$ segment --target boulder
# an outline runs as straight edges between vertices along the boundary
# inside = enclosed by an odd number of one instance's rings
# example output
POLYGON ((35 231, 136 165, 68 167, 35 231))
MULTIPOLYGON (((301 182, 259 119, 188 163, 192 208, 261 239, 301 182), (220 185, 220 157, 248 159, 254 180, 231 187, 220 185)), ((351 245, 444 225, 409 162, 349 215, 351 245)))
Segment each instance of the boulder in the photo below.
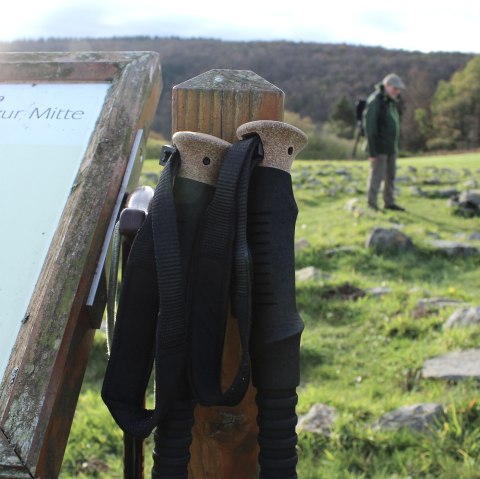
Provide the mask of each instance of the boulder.
POLYGON ((427 195, 431 198, 455 198, 457 197, 459 193, 457 189, 453 188, 441 188, 443 189, 431 190, 427 195))
POLYGON ((466 243, 452 241, 442 240, 433 240, 429 242, 433 249, 438 252, 446 254, 450 256, 467 256, 474 255, 480 253, 480 249, 476 247, 466 243))
POLYGON ((366 243, 366 247, 372 249, 377 253, 392 252, 400 252, 412 250, 414 249, 414 245, 410 237, 395 228, 375 228, 368 237, 366 243))
POLYGON ((443 405, 435 403, 421 403, 412 405, 401 407, 385 414, 377 421, 373 425, 373 429, 396 430, 403 428, 407 428, 417 432, 421 432, 431 430, 437 420, 438 422, 444 416, 443 405))
POLYGON ((322 272, 313 266, 309 266, 298 270, 295 272, 295 276, 296 282, 314 281, 320 279, 329 279, 332 277, 327 274, 322 272))
POLYGON ((304 238, 300 238, 297 242, 296 240, 294 246, 295 252, 299 252, 309 247, 310 247, 310 243, 304 238))
POLYGON ((462 203, 472 203, 480 207, 480 190, 466 190, 461 193, 459 198, 459 202, 462 203))
POLYGON ((353 212, 359 209, 360 207, 360 202, 359 198, 352 198, 348 200, 345 205, 345 210, 352 212, 353 212))
POLYGON ((420 299, 417 303, 416 308, 423 308, 438 309, 446 307, 459 306, 466 305, 468 304, 458 300, 447 298, 436 297, 434 298, 426 298, 420 299))
POLYGON ((387 287, 380 286, 376 287, 370 288, 366 290, 367 294, 373 296, 382 296, 384 295, 392 292, 391 288, 387 287))
POLYGON ((306 431, 323 435, 328 437, 330 434, 332 426, 337 416, 335 408, 321 403, 318 403, 313 405, 307 413, 299 418, 297 429, 299 431, 306 431))
POLYGON ((409 192, 411 196, 419 196, 419 197, 427 195, 425 193, 420 187, 416 186, 412 186, 409 188, 409 192))
POLYGON ((480 379, 480 349, 471 349, 469 350, 452 352, 426 360, 423 365, 422 374, 423 378, 431 378, 449 380, 458 380, 470 378, 480 379))
POLYGON ((445 323, 443 327, 446 329, 450 329, 456 327, 463 327, 476 326, 480 325, 480 308, 478 305, 477 307, 465 308, 461 308, 452 313, 445 323))

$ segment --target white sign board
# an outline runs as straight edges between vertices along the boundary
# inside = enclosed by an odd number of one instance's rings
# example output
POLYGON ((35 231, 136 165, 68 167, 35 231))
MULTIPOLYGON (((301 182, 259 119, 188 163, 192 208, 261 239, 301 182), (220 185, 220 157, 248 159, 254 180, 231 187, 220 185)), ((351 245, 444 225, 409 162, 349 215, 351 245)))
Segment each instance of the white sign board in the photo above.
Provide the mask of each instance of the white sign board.
POLYGON ((111 83, 19 84, 0 84, 0 317, 0 380, 4 373, 22 322, 28 315, 27 309, 51 242, 70 192, 74 186, 76 176, 111 83))

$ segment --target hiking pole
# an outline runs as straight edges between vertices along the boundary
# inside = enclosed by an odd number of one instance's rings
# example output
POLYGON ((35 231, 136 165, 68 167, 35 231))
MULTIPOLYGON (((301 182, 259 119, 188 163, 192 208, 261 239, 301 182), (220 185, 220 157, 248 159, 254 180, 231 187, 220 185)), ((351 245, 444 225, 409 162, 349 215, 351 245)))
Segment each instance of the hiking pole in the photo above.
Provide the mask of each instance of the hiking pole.
POLYGON ((356 135, 354 145, 352 152, 352 157, 355 158, 356 154, 357 147, 361 137, 365 136, 365 132, 363 122, 363 114, 367 103, 365 98, 361 98, 357 100, 356 105, 355 111, 356 117, 356 135))
POLYGON ((296 472, 297 456, 296 452, 297 436, 295 430, 297 419, 295 408, 297 401, 296 388, 300 381, 299 362, 300 338, 303 328, 303 323, 296 310, 294 240, 296 218, 298 211, 293 194, 290 167, 295 157, 306 145, 307 137, 301 130, 282 122, 262 120, 250 122, 240 126, 237 131, 238 138, 244 138, 256 134, 260 136, 263 145, 264 159, 253 172, 250 185, 248 205, 248 239, 251 250, 253 266, 251 351, 252 379, 257 389, 256 401, 258 408, 260 479, 293 479, 297 477, 296 472))
POLYGON ((363 136, 362 129, 363 131, 363 126, 361 125, 362 124, 357 122, 357 126, 356 130, 357 130, 353 148, 352 153, 352 158, 356 158, 356 153, 357 147, 361 137, 363 136))
MULTIPOLYGON (((173 193, 176 207, 176 217, 183 267, 186 275, 192 260, 193 244, 201 219, 212 198, 220 167, 231 143, 209 135, 192 132, 176 132, 171 139, 180 154, 181 164, 175 181, 173 193)), ((192 428, 194 421, 194 409, 197 401, 193 400, 185 369, 177 394, 170 407, 167 416, 157 427, 154 434, 154 443, 152 479, 187 479, 190 456, 190 447, 192 440, 192 428)))
MULTIPOLYGON (((134 239, 145 219, 150 202, 153 196, 153 188, 146 186, 139 186, 127 198, 125 206, 120 215, 119 220, 115 226, 112 243, 112 254, 109 278, 107 310, 107 347, 110 354, 114 331, 115 321, 115 310, 120 259, 122 264, 122 278, 125 271, 126 262, 134 239)), ((124 479, 144 479, 144 445, 143 440, 136 439, 125 432, 123 436, 124 450, 124 479)))

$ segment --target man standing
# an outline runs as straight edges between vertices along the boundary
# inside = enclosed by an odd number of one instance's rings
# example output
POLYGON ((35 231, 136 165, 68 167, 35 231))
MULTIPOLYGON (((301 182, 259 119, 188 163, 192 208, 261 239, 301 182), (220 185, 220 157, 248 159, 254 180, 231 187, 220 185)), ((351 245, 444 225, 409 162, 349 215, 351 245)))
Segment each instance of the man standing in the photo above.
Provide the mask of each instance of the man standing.
POLYGON ((399 93, 406 87, 398 75, 391 73, 386 76, 381 83, 377 84, 375 90, 368 98, 365 113, 365 126, 370 165, 370 170, 367 187, 368 191, 368 206, 378 212, 377 197, 381 182, 384 181, 384 189, 383 196, 385 209, 404 211, 406 210, 394 202, 394 185, 400 128, 399 114, 397 106, 399 93))

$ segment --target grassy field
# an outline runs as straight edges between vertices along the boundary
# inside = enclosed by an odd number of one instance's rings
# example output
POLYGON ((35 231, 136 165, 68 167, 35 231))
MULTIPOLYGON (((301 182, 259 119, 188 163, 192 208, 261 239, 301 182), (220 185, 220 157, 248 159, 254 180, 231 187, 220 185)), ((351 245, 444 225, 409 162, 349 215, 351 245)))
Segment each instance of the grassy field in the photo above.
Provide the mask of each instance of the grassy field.
MULTIPOLYGON (((365 185, 368 163, 340 161, 296 161, 292 174, 298 206, 297 240, 305 239, 309 245, 296 255, 297 269, 313 265, 325 274, 325 278, 296 284, 298 308, 306 326, 301 351, 302 381, 299 391, 299 414, 305 414, 314 403, 323 403, 336 408, 337 417, 329 437, 299 432, 299 479, 410 478, 480 479, 480 408, 478 383, 474 381, 450 382, 422 379, 420 372, 425 359, 448 351, 479 347, 480 328, 445 330, 441 326, 455 308, 418 310, 419 299, 439 297, 455 299, 479 306, 480 257, 452 258, 433 252, 429 239, 466 240, 474 232, 480 232, 480 218, 467 219, 453 215, 446 199, 437 197, 441 188, 465 189, 480 180, 480 153, 469 154, 402 159, 398 166, 398 201, 408 212, 373 212, 365 208, 365 185), (413 433, 406 430, 383 432, 372 427, 373 421, 392 409, 421 402, 438 402, 444 406, 445 417, 430 433, 413 433), (365 248, 365 240, 373 227, 396 227, 411 237, 416 247, 414 252, 385 256, 378 255, 365 248), (391 290, 380 297, 368 294, 356 300, 328 293, 346 286, 364 289, 380 286, 391 290), (352 212, 345 208, 346 202, 354 198, 359 198, 352 212), (420 187, 426 196, 416 196, 415 187, 420 187), (330 250, 338 247, 352 247, 335 253, 330 250)), ((107 357, 103 334, 98 332, 62 468, 61 478, 121 478, 121 434, 98 396, 107 357)), ((158 170, 157 162, 147 160, 142 184, 153 184, 158 170)), ((480 242, 469 242, 480 247, 480 242)))

